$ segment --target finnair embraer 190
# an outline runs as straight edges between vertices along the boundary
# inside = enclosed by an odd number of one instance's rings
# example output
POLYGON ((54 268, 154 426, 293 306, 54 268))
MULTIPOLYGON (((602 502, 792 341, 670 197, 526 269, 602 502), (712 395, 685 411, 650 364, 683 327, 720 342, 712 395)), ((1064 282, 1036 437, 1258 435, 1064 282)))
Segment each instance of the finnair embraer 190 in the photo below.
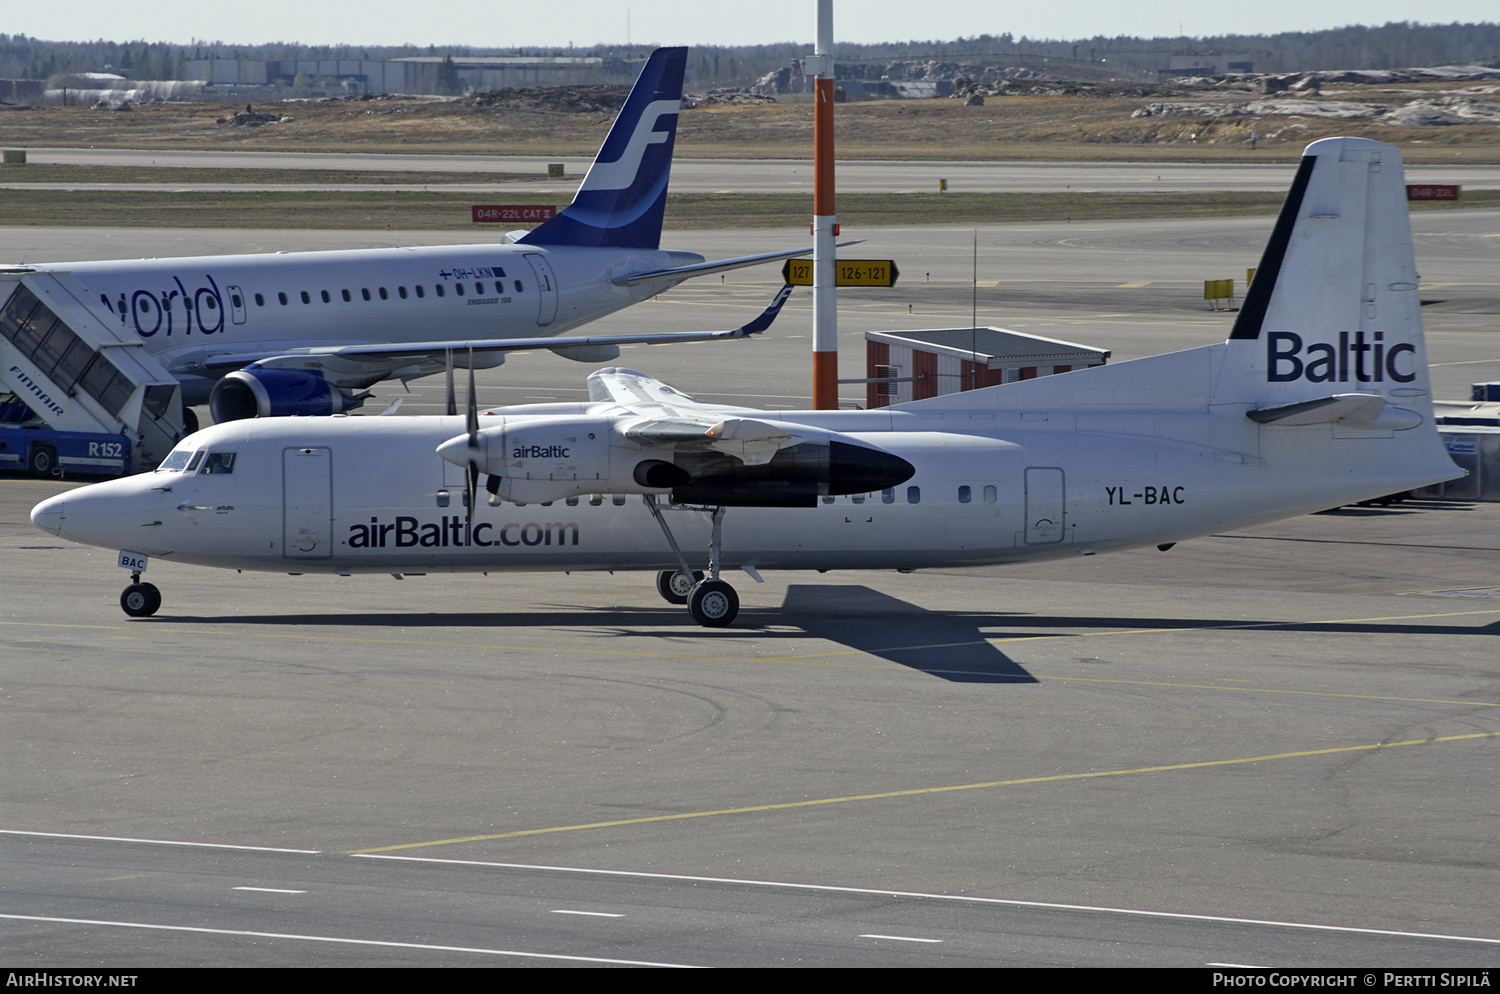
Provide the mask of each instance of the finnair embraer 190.
POLYGON ((812 248, 709 262, 696 253, 662 250, 659 245, 686 60, 686 48, 663 48, 651 55, 570 206, 512 243, 29 265, 27 272, 58 274, 94 320, 113 323, 144 345, 183 386, 183 406, 210 403, 216 422, 257 415, 337 413, 359 405, 359 392, 386 378, 408 379, 441 371, 450 349, 457 364, 490 367, 503 363, 505 351, 545 348, 586 363, 608 362, 624 342, 694 340, 698 333, 597 337, 556 337, 694 277, 810 253, 812 248))
POLYGON ((1083 555, 1185 540, 1460 477, 1435 431, 1400 152, 1377 141, 1333 137, 1308 146, 1229 339, 1221 344, 866 411, 766 412, 701 403, 639 372, 608 368, 592 374, 587 403, 530 405, 496 410, 470 416, 258 419, 217 425, 184 439, 156 473, 83 487, 38 504, 31 520, 49 534, 121 551, 134 580, 120 599, 128 615, 152 614, 160 604, 159 590, 139 577, 151 558, 225 568, 326 573, 540 570, 656 570, 660 594, 688 607, 700 625, 727 625, 739 601, 720 571, 795 569, 921 569, 1083 555))

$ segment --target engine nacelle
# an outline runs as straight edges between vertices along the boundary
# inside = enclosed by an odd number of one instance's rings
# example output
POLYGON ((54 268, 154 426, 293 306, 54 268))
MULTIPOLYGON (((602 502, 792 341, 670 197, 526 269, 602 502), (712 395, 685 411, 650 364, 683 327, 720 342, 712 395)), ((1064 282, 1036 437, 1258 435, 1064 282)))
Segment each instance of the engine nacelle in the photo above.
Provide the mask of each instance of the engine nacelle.
POLYGON ((213 418, 216 423, 255 417, 290 416, 300 415, 323 416, 341 413, 359 406, 364 397, 355 397, 328 383, 320 371, 301 369, 269 369, 248 367, 225 375, 212 389, 209 402, 213 418))
POLYGON ((896 486, 915 472, 909 462, 868 443, 851 441, 832 431, 795 425, 798 440, 765 459, 739 450, 747 444, 719 426, 700 435, 690 429, 673 436, 669 425, 642 428, 638 420, 584 415, 508 418, 479 432, 471 451, 467 435, 456 436, 439 447, 439 454, 455 464, 466 465, 471 458, 489 478, 485 489, 500 499, 524 503, 541 503, 593 493, 670 493, 678 502, 732 506, 813 506, 821 495, 867 492, 896 486), (647 438, 674 438, 657 445, 641 444, 647 438))

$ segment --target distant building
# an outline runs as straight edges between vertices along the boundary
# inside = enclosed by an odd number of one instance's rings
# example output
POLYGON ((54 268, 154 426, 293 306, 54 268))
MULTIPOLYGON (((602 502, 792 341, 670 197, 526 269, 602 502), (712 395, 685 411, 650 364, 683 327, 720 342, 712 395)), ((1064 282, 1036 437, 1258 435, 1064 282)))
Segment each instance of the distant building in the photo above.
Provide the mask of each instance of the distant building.
MULTIPOLYGON (((440 94, 446 91, 440 77, 447 56, 423 56, 384 60, 335 59, 303 60, 194 59, 184 63, 183 74, 187 79, 201 81, 208 86, 233 88, 279 86, 336 89, 345 94, 440 94)), ((642 61, 579 57, 504 57, 453 57, 453 65, 465 93, 515 87, 592 84, 625 81, 641 68, 642 61)))
POLYGON ((1233 73, 1254 73, 1254 65, 1249 55, 1244 53, 1233 54, 1209 53, 1199 54, 1176 55, 1169 57, 1167 67, 1158 69, 1158 80, 1165 81, 1176 78, 1208 76, 1233 73))
POLYGON ((1111 352, 1082 345, 991 327, 865 333, 867 366, 867 408, 874 408, 1106 364, 1111 352))

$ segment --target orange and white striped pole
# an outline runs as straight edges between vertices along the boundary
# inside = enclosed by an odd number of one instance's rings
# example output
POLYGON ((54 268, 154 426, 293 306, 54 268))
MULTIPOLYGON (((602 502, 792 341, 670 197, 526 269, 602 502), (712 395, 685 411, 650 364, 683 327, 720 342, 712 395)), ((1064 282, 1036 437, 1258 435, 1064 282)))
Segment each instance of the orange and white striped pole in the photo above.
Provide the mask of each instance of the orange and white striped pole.
POLYGON ((836 409, 838 405, 838 362, 837 303, 835 281, 835 242, 838 231, 835 207, 834 157, 834 80, 832 0, 819 0, 816 53, 807 68, 816 70, 815 90, 814 209, 813 229, 814 241, 813 272, 814 300, 813 355, 813 409, 836 409))

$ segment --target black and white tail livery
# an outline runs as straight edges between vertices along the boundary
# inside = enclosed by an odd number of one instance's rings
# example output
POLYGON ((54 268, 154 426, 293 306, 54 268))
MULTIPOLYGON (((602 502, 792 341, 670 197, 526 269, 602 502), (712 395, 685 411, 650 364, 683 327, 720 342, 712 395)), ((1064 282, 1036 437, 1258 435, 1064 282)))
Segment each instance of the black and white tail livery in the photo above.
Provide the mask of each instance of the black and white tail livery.
POLYGON ((1401 155, 1394 146, 1360 138, 1329 138, 1308 145, 1229 339, 1221 344, 903 405, 893 409, 1011 409, 1057 429, 1156 440, 1153 464, 1171 464, 1235 509, 1238 524, 1275 518, 1421 487, 1462 475, 1447 455, 1435 428, 1401 155))

